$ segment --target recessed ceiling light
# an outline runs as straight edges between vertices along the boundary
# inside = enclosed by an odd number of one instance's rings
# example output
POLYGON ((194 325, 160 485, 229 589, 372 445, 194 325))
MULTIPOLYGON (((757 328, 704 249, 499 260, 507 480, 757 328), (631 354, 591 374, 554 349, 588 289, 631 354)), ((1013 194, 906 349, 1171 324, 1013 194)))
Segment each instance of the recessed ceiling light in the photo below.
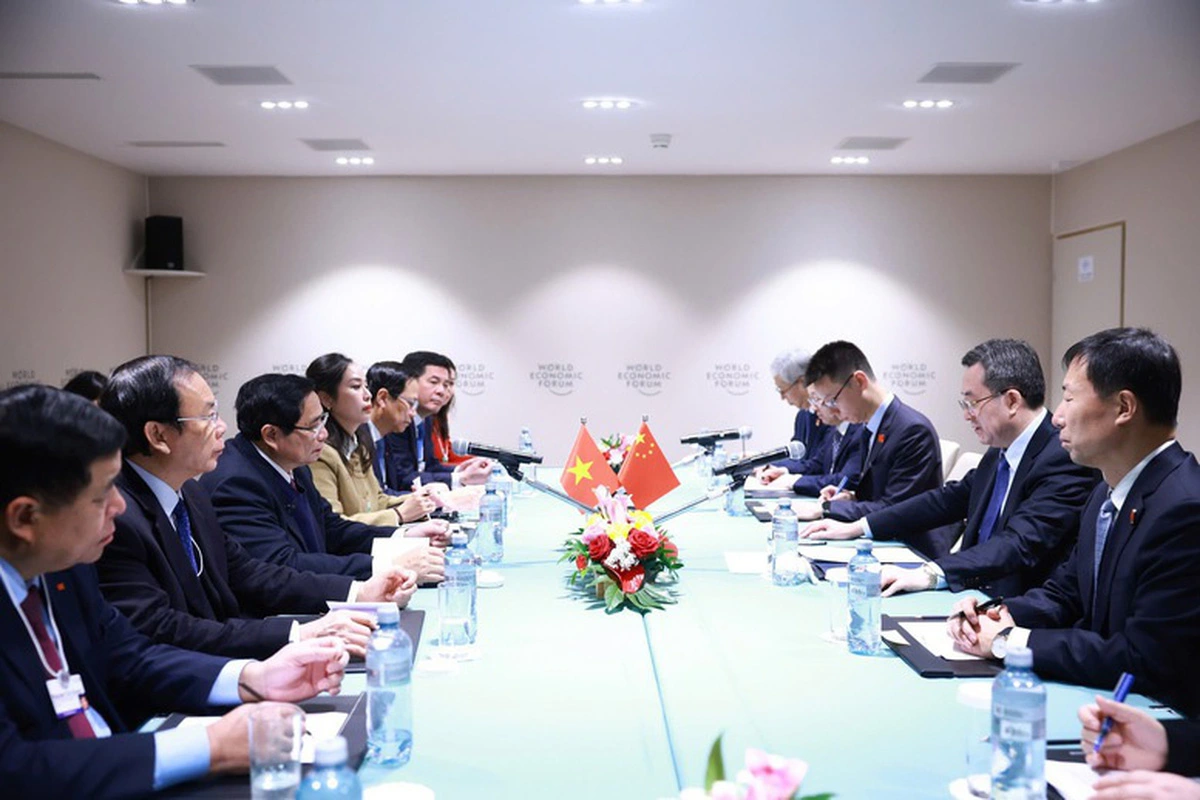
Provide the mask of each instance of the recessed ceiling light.
POLYGON ((363 157, 361 163, 364 165, 373 165, 374 161, 373 157, 363 157))
POLYGON ((583 108, 589 110, 599 109, 604 110, 629 110, 635 105, 635 101, 628 98, 599 97, 597 98, 589 98, 581 102, 583 108))
POLYGON ((578 3, 584 5, 597 5, 599 4, 612 6, 625 3, 624 4, 636 5, 641 4, 644 0, 578 0, 578 3))
POLYGON ((619 165, 623 164, 623 158, 619 156, 594 156, 590 155, 584 158, 584 163, 590 166, 595 165, 607 166, 608 165, 619 165))
POLYGON ((835 156, 830 159, 832 164, 839 165, 865 165, 869 163, 869 158, 865 156, 835 156))
POLYGON ((193 1, 191 0, 116 0, 119 4, 126 5, 150 5, 157 6, 162 5, 183 6, 193 1))
POLYGON ((266 110, 273 110, 277 109, 282 110, 303 110, 308 108, 310 104, 306 101, 300 100, 293 101, 283 100, 274 101, 270 100, 260 101, 260 107, 266 110))
POLYGON ((345 157, 338 157, 335 162, 339 165, 346 165, 349 163, 349 159, 345 157))
POLYGON ((361 157, 351 157, 348 162, 352 165, 361 165, 362 161, 361 157))
POLYGON ((931 108, 935 107, 935 102, 931 100, 923 100, 919 102, 919 107, 925 109, 931 108))
POLYGON ((936 102, 936 108, 943 109, 953 107, 954 103, 950 100, 943 99, 936 102))
POLYGON ((293 108, 302 110, 307 109, 309 105, 307 101, 300 100, 293 102, 293 108))
POLYGON ((289 101, 279 101, 277 104, 277 108, 284 110, 292 109, 292 103, 289 101))
POLYGON ((950 108, 955 105, 954 101, 947 99, 925 99, 921 100, 910 99, 903 101, 902 106, 907 109, 931 109, 935 108, 942 109, 950 108))
POLYGON ((597 160, 595 156, 590 156, 585 158, 585 164, 590 165, 595 165, 597 160))

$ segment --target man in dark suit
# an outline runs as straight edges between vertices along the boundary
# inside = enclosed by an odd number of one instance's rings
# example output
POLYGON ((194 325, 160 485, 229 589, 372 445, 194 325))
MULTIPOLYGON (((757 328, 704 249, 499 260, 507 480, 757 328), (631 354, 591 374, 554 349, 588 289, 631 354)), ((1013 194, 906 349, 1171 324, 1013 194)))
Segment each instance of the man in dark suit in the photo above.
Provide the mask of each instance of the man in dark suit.
POLYGON ((974 598, 958 602, 947 627, 960 648, 981 656, 1002 657, 1010 646, 1029 646, 1035 670, 1045 678, 1105 688, 1115 685, 1122 671, 1134 674, 1136 691, 1156 696, 1190 714, 1200 711, 1200 684, 1193 679, 1200 654, 1200 605, 1195 594, 1200 582, 1200 465, 1174 439, 1182 380, 1177 353, 1168 343, 1147 329, 1117 328, 1094 334, 1073 345, 1064 356, 1063 398, 1054 415, 1062 443, 1074 462, 1099 469, 1103 477, 1082 513, 1078 542, 1070 557, 1045 584, 980 615, 974 598))
POLYGON ((806 457, 801 459, 784 459, 775 463, 776 467, 797 474, 811 473, 815 458, 822 450, 832 430, 811 407, 809 396, 804 378, 811 356, 806 350, 795 349, 780 353, 771 363, 771 371, 776 389, 781 399, 796 410, 791 440, 803 443, 805 447, 806 457))
POLYGON ((445 355, 427 351, 417 351, 406 355, 401 368, 416 380, 417 396, 416 417, 405 430, 387 434, 384 438, 388 483, 386 488, 398 491, 410 491, 418 477, 423 485, 438 482, 454 488, 464 485, 483 485, 491 474, 492 465, 488 459, 471 458, 456 466, 444 463, 438 459, 434 427, 439 414, 453 402, 456 369, 454 363, 445 355))
MULTIPOLYGON (((304 376, 268 374, 251 379, 239 389, 235 403, 239 433, 221 453, 215 469, 199 478, 214 507, 222 530, 237 541, 255 558, 301 570, 369 579, 372 571, 371 549, 374 538, 393 534, 395 528, 364 525, 336 514, 316 490, 307 466, 318 458, 327 435, 324 428, 329 413, 323 410, 312 383, 304 376)), ((430 521, 404 529, 405 536, 427 536, 441 544, 447 537, 447 525, 441 521, 430 521)))
POLYGON ((369 616, 340 610, 303 624, 281 618, 260 619, 267 614, 324 613, 327 600, 393 601, 405 604, 415 588, 415 575, 384 573, 360 584, 345 576, 304 572, 252 558, 239 543, 223 534, 209 499, 193 478, 214 468, 222 450, 225 427, 211 389, 192 363, 171 356, 146 356, 119 366, 108 381, 100 406, 122 423, 126 431, 125 462, 116 484, 126 502, 126 511, 116 519, 115 535, 97 565, 102 592, 144 634, 155 641, 219 655, 265 658, 290 641, 326 636, 339 636, 352 654, 363 655, 373 624, 369 616))
POLYGON ((1098 800, 1118 800, 1122 798, 1173 798, 1177 800, 1197 800, 1200 796, 1200 784, 1184 776, 1200 776, 1200 721, 1193 719, 1157 719, 1142 709, 1097 695, 1095 704, 1083 705, 1077 713, 1082 723, 1081 746, 1089 765, 1098 770, 1113 770, 1095 784, 1098 800), (1105 720, 1112 720, 1111 729, 1102 742, 1098 754, 1093 750, 1105 720))
POLYGON ((796 461, 788 460, 786 466, 767 466, 756 473, 755 477, 760 485, 775 488, 791 488, 797 495, 817 497, 823 488, 830 485, 838 485, 845 481, 844 488, 854 492, 860 476, 865 448, 865 438, 861 432, 862 426, 842 420, 837 409, 814 401, 806 389, 806 395, 814 413, 822 422, 821 429, 827 431, 817 450, 796 461))
MULTIPOLYGON (((816 510, 801 509, 800 517, 810 519, 825 517, 843 521, 853 521, 928 490, 942 486, 942 470, 940 444, 936 430, 924 415, 908 407, 876 381, 873 370, 862 351, 852 343, 836 340, 821 347, 813 356, 806 376, 811 392, 817 400, 837 409, 842 419, 864 425, 859 434, 865 453, 857 487, 853 492, 830 484, 821 491, 822 506, 816 510)), ((939 532, 923 532, 912 537, 911 544, 930 557, 937 557, 948 551, 950 542, 939 532)))
POLYGON ((978 466, 959 480, 872 513, 857 522, 817 521, 805 532, 808 538, 843 539, 866 535, 879 539, 907 540, 914 533, 965 522, 959 549, 915 569, 885 565, 882 577, 884 594, 947 587, 955 591, 971 588, 1009 597, 1041 584, 1074 546, 1080 511, 1100 477, 1091 469, 1073 463, 1063 448, 1044 405, 1045 383, 1042 367, 1034 349, 1024 341, 993 338, 965 353, 960 407, 979 440, 989 448, 978 466))
POLYGON ((129 733, 147 714, 174 711, 213 713, 213 707, 236 705, 257 696, 292 702, 339 689, 347 654, 339 641, 327 639, 290 645, 265 662, 234 661, 149 642, 101 597, 92 565, 113 535, 113 520, 125 505, 115 486, 124 434, 120 424, 83 398, 47 387, 25 385, 0 393, 0 582, 5 586, 0 601, 0 785, 8 796, 50 798, 140 796, 212 772, 245 771, 248 765, 248 726, 246 709, 234 710, 209 727, 178 728, 149 734, 129 733))

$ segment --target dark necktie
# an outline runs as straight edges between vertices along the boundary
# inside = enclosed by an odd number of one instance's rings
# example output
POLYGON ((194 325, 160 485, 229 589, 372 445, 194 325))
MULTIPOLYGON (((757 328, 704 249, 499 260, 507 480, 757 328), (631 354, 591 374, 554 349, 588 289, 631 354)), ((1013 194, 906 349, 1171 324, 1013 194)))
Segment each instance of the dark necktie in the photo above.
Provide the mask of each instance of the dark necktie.
POLYGON ((384 439, 374 442, 375 448, 375 455, 374 464, 377 478, 382 487, 386 482, 386 467, 385 458, 384 439))
POLYGON ((313 511, 303 492, 293 476, 291 483, 295 496, 290 508, 294 519, 301 530, 301 534, 305 544, 305 552, 314 553, 324 552, 324 547, 318 539, 318 523, 313 511))
POLYGON ((418 465, 418 470, 424 470, 425 460, 424 425, 424 420, 418 420, 414 425, 416 440, 416 454, 418 465))
MULTIPOLYGON (((44 612, 40 592, 36 586, 31 586, 21 606, 27 620, 32 628, 43 655, 52 672, 47 678, 53 678, 63 670, 61 659, 44 623, 44 612)), ((73 737, 77 739, 95 738, 95 733, 83 710, 65 718, 73 737)))
POLYGON ((836 464, 838 454, 840 450, 843 436, 841 432, 835 429, 832 434, 831 445, 832 456, 831 467, 836 464))
POLYGON ((1094 584, 1097 578, 1106 542, 1114 521, 1116 508, 1111 499, 1111 493, 1102 506, 1096 521, 1096 536, 1094 554, 1093 578, 1094 584))
POLYGON ((977 544, 983 544, 992 536, 998 523, 1008 488, 1010 473, 1010 466, 1003 449, 999 456, 992 493, 979 529, 977 544))
POLYGON ((190 523, 190 517, 184 501, 181 496, 172 514, 175 527, 185 554, 191 565, 194 574, 198 574, 198 568, 192 540, 192 533, 190 523))

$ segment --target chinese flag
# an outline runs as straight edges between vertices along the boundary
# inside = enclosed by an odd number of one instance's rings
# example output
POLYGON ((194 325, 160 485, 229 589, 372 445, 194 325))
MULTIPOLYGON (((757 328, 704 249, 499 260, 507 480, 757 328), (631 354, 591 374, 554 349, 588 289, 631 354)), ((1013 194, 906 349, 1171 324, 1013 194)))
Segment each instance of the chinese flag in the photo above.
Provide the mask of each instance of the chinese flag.
POLYGON ((633 443, 622 465, 618 478, 621 484, 631 496, 636 507, 643 509, 679 485, 679 481, 650 431, 646 422, 643 421, 633 443))
POLYGON ((567 458, 566 465, 560 478, 560 482, 565 492, 574 499, 586 505, 594 507, 597 502, 594 489, 604 485, 611 492, 615 493, 619 485, 617 477, 607 462, 585 426, 581 425, 574 444, 567 458))

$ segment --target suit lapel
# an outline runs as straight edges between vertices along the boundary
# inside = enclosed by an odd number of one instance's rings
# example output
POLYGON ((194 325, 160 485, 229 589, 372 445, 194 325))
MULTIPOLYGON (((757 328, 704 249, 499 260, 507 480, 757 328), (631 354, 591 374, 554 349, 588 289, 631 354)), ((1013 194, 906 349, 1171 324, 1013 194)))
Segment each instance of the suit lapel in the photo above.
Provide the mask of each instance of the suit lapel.
MULTIPOLYGON (((972 494, 969 501, 969 513, 963 533, 961 549, 965 549, 978 543, 980 527, 995 485, 999 460, 1002 457, 998 448, 989 448, 976 469, 972 487, 972 494)), ((1000 528, 997 521, 997 530, 1000 528)))
POLYGON ((251 467, 259 472, 282 512, 281 519, 288 534, 307 551, 309 544, 295 517, 296 503, 304 501, 274 468, 266 462, 253 443, 240 434, 230 443, 237 446, 251 467))
POLYGON ((1055 430, 1048 413, 1034 432, 1024 452, 1011 481, 1007 499, 997 521, 995 531, 1002 530, 1015 507, 1019 505, 1018 499, 1022 496, 1024 484, 1030 473, 1035 462, 1042 451, 1055 434, 1055 430))
MULTIPOLYGON (((900 399, 894 396, 882 418, 879 429, 865 439, 868 450, 864 454, 864 462, 861 475, 864 479, 876 460, 877 455, 886 444, 886 440, 890 434, 890 429, 901 404, 900 399)), ((863 430, 869 432, 868 426, 864 423, 863 430)))

